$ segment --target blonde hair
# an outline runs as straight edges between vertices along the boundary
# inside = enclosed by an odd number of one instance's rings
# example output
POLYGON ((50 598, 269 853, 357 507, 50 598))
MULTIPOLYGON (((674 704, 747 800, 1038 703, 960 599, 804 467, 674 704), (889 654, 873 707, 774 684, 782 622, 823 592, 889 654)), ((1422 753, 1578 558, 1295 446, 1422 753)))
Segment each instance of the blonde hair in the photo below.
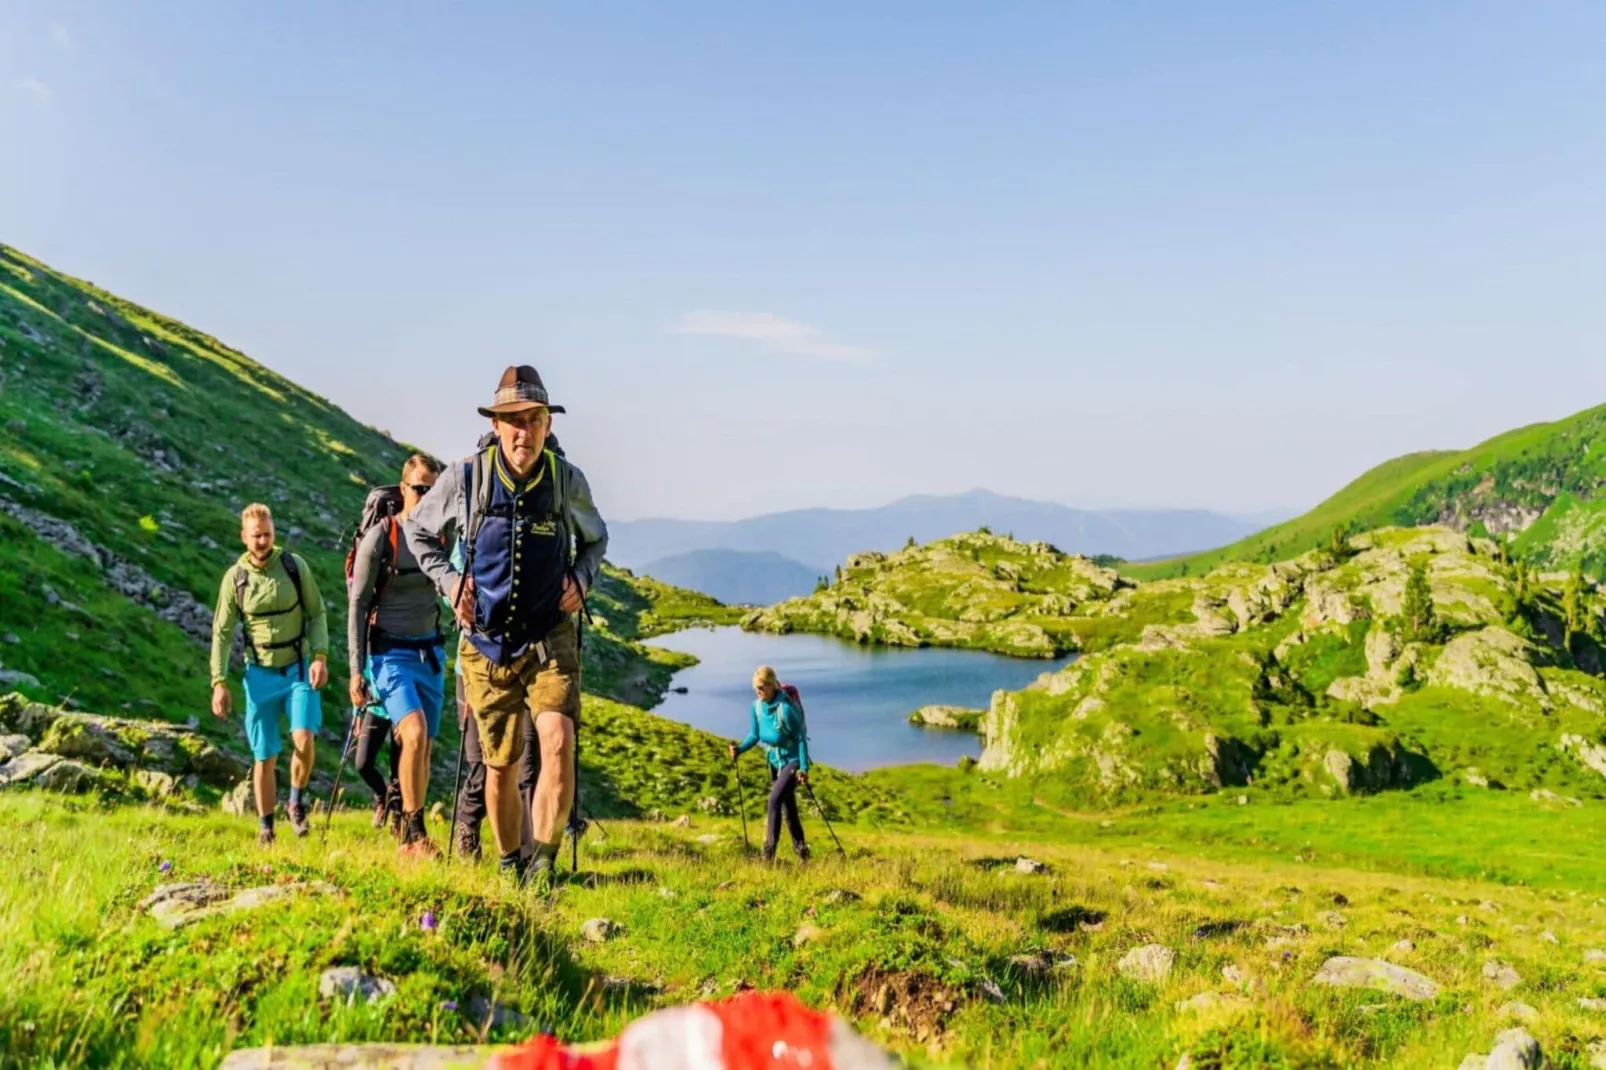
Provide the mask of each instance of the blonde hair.
POLYGON ((780 685, 776 671, 773 667, 765 665, 758 668, 754 673, 752 683, 755 688, 766 686, 779 690, 780 685))
POLYGON ((267 505, 259 503, 248 504, 242 511, 241 516, 242 527, 254 520, 260 521, 270 525, 274 522, 271 511, 267 505))

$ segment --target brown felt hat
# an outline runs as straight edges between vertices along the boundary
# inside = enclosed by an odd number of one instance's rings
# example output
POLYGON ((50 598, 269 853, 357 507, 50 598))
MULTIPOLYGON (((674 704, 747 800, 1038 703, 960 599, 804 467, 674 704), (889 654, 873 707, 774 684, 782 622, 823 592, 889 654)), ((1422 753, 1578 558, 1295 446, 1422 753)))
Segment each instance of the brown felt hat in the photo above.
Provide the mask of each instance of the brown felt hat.
POLYGON ((478 409, 480 415, 492 418, 524 411, 534 408, 543 407, 554 413, 565 413, 565 408, 550 403, 543 381, 535 368, 527 365, 508 367, 502 375, 492 404, 478 409))

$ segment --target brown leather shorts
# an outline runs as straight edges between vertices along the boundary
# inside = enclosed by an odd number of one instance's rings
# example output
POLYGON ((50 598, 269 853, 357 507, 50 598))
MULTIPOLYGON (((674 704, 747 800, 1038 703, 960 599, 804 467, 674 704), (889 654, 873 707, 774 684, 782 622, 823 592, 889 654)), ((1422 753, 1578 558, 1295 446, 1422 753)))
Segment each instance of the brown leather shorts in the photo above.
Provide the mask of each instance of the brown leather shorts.
POLYGON ((572 621, 565 619, 538 644, 534 644, 507 666, 497 666, 471 645, 465 643, 460 652, 457 670, 464 683, 468 703, 477 722, 486 765, 497 769, 516 763, 523 749, 523 713, 527 708, 533 720, 548 711, 560 712, 578 724, 581 705, 579 639, 572 621))

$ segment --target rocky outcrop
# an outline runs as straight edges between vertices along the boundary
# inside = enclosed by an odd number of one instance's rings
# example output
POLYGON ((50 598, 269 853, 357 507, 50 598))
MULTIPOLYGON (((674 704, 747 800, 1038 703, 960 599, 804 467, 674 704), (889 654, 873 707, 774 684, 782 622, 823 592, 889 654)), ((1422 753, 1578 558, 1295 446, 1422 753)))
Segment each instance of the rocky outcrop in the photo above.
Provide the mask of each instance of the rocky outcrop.
POLYGON ((1357 757, 1342 749, 1329 749, 1323 757, 1323 767, 1341 794, 1366 793, 1407 786, 1414 782, 1412 770, 1407 754, 1397 745, 1376 744, 1357 757))
POLYGON ((930 705, 915 711, 909 715, 909 723, 919 726, 973 732, 978 731, 985 711, 963 707, 942 705, 930 705))
POLYGON ((836 635, 859 643, 914 647, 930 645, 984 649, 1013 656, 1043 658, 1058 656, 1076 647, 1075 635, 1054 622, 1093 613, 1130 585, 1114 572, 1079 556, 1063 554, 1044 543, 1025 543, 983 533, 971 533, 889 554, 869 553, 849 557, 836 582, 821 591, 748 614, 741 623, 748 630, 784 634, 796 631, 836 635))
POLYGON ((1535 664, 1544 660, 1537 647, 1504 627, 1492 626, 1457 636, 1448 643, 1426 676, 1436 686, 1455 688, 1499 699, 1514 705, 1529 705, 1547 711, 1552 707, 1552 701, 1535 664))
POLYGON ((1558 744, 1563 751, 1571 754, 1586 767, 1603 777, 1606 777, 1606 745, 1593 742, 1580 735, 1574 734, 1563 734, 1558 744))
POLYGON ((35 536, 66 553, 86 559, 101 571, 106 584, 125 597, 151 610, 159 617, 177 626, 199 644, 210 645, 213 611, 186 591, 173 588, 157 580, 142 568, 96 545, 68 523, 0 496, 0 510, 18 520, 32 531, 35 536))
POLYGON ((0 697, 0 727, 10 758, 0 769, 0 787, 34 786, 50 790, 73 792, 123 790, 136 794, 170 795, 179 779, 191 777, 216 787, 226 787, 238 781, 249 768, 245 762, 217 748, 196 732, 157 722, 131 720, 69 711, 33 702, 17 693, 0 697))

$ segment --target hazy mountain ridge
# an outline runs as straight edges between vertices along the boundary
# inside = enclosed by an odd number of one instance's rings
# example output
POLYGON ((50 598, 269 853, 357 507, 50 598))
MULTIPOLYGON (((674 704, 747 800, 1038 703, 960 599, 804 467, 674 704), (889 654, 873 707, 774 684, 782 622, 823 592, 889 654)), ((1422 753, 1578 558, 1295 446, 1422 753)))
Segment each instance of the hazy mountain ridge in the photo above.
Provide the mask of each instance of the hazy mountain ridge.
POLYGON ((1258 526, 1254 520, 1203 510, 1085 510, 978 490, 954 496, 914 495, 877 508, 852 510, 820 508, 792 510, 732 521, 653 519, 620 522, 613 525, 610 556, 625 567, 640 568, 664 558, 699 550, 719 549, 780 554, 824 574, 853 553, 896 550, 911 538, 923 543, 983 527, 1010 534, 1023 541, 1045 541, 1068 553, 1106 554, 1136 561, 1225 545, 1251 534, 1258 526))

